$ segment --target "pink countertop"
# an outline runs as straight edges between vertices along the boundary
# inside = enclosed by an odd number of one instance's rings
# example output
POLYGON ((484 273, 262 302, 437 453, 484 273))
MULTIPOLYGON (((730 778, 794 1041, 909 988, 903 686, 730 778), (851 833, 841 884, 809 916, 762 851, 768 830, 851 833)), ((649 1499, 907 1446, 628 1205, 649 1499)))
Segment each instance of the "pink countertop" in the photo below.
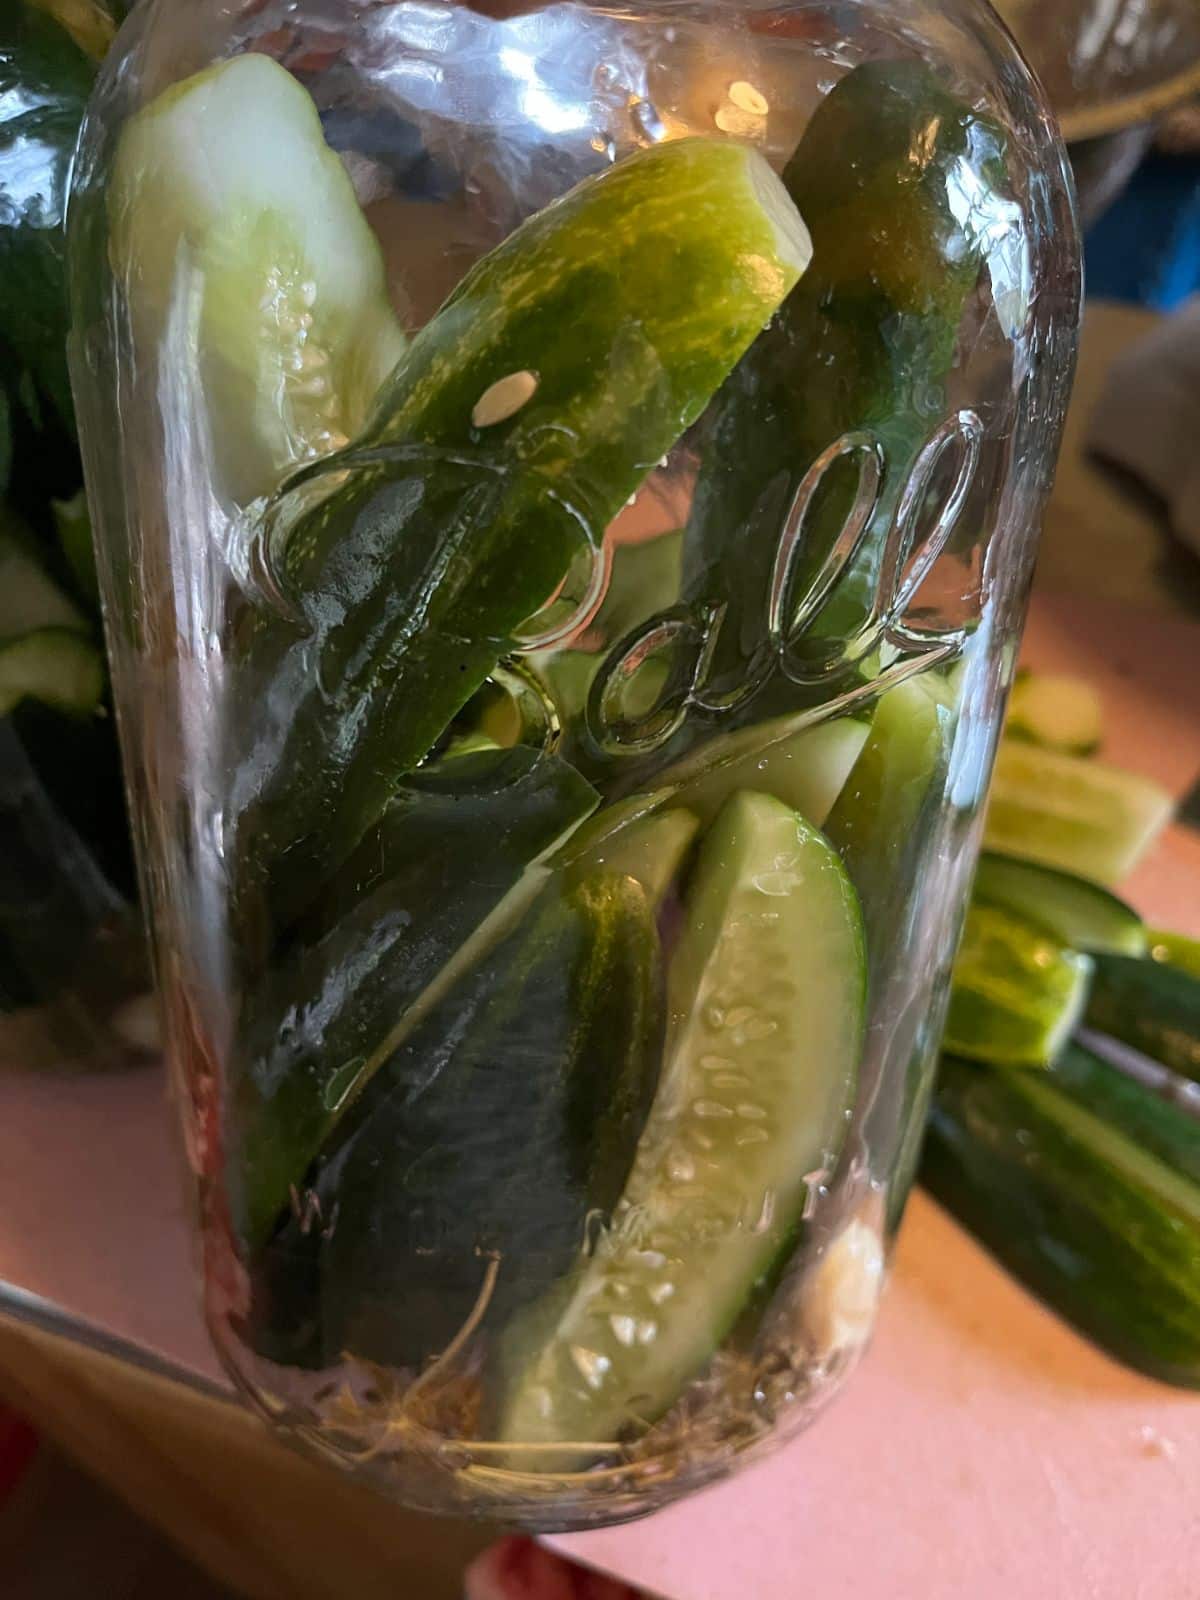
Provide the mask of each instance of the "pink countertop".
MULTIPOLYGON (((1107 1360, 1033 1300, 922 1194, 915 1195, 906 1220, 877 1338, 847 1390, 812 1428, 770 1461, 646 1522, 558 1541, 564 1549, 677 1600, 763 1600, 806 1593, 885 1600, 1195 1600, 1200 1594, 1200 1399, 1145 1381, 1107 1360)), ((221 1381, 197 1312, 183 1189, 157 1072, 89 1078, 0 1073, 0 1308, 59 1311, 81 1334, 87 1324, 202 1377, 221 1381)), ((1182 794, 1200 773, 1200 626, 1103 602, 1041 596, 1028 635, 1027 659, 1045 668, 1083 671, 1105 691, 1109 759, 1149 773, 1182 794)), ((1200 935, 1200 836, 1173 828, 1126 888, 1145 914, 1200 935)))

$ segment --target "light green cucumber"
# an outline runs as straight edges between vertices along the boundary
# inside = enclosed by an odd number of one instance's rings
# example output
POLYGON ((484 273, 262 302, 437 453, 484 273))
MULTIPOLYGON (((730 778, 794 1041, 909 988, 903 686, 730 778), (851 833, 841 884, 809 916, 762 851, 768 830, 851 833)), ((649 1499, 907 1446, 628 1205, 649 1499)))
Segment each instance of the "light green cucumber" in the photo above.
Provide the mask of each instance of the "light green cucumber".
POLYGON ((641 884, 651 905, 658 907, 677 876, 700 827, 699 820, 694 813, 681 807, 672 807, 634 820, 602 836, 594 846, 571 863, 572 882, 588 878, 599 872, 631 877, 641 884))
POLYGON ((1065 947, 1025 920, 993 907, 974 903, 969 910, 954 971, 943 1043, 946 1052, 992 1064, 1036 1067, 1050 1064, 1069 1039, 1081 1017, 1092 970, 1091 958, 1065 947))
POLYGON ((88 625, 81 612, 44 569, 33 553, 32 541, 27 529, 18 526, 15 532, 0 530, 0 640, 7 641, 41 629, 65 629, 86 633, 88 625))
POLYGON ((325 143, 317 108, 301 84, 267 55, 251 53, 218 63, 168 89, 129 121, 121 136, 109 184, 112 259, 140 335, 157 340, 172 317, 196 318, 193 335, 225 488, 238 501, 271 491, 289 465, 343 444, 360 426, 378 389, 404 350, 403 334, 388 302, 382 257, 339 157, 325 143))
POLYGON ((1103 735, 1103 711, 1099 694, 1087 680, 1074 676, 1031 672, 1019 675, 1011 691, 1005 725, 1005 734, 1051 749, 1077 755, 1087 755, 1099 748, 1103 735))
MULTIPOLYGON (((685 923, 669 972, 666 1064, 622 1199, 547 1337, 517 1356, 499 1434, 515 1446, 545 1445, 550 1459, 601 1453, 669 1408, 725 1336, 756 1284, 775 1261, 801 1215, 809 1174, 833 1162, 845 1136, 864 1030, 865 956, 861 918, 853 888, 828 842, 797 813, 768 795, 742 791, 727 802, 704 839, 686 900, 685 923)), ((536 1470, 540 1452, 514 1449, 512 1462, 536 1470)))
POLYGON ((811 713, 773 719, 718 738, 656 777, 656 786, 674 785, 678 800, 706 824, 712 821, 728 798, 740 789, 750 788, 772 795, 817 827, 822 827, 868 740, 869 722, 849 717, 813 725, 811 713))
POLYGON ((1026 857, 1109 885, 1117 882, 1130 872, 1170 817, 1173 804, 1170 795, 1152 780, 1101 763, 1007 739, 1001 741, 990 791, 984 841, 988 848, 1026 857))
POLYGON ((1033 923, 1065 944, 1086 952, 1104 951, 1137 956, 1147 952, 1147 931, 1141 918, 1128 904, 1098 884, 1066 871, 992 851, 984 851, 979 858, 973 889, 975 901, 1012 913, 1033 923))
POLYGON ((7 716, 23 699, 34 699, 61 711, 82 714, 95 710, 103 694, 105 679, 104 660, 99 650, 87 635, 69 628, 46 628, 0 643, 0 716, 7 716))
POLYGON ((945 762, 953 713, 945 703, 946 682, 926 675, 900 682, 880 698, 864 745, 825 824, 826 834, 841 856, 863 904, 869 932, 874 918, 887 920, 894 895, 901 886, 902 863, 907 856, 932 782, 945 762))
POLYGON ((1184 972, 1200 980, 1200 940, 1179 933, 1153 928, 1149 934, 1149 955, 1156 961, 1184 972))

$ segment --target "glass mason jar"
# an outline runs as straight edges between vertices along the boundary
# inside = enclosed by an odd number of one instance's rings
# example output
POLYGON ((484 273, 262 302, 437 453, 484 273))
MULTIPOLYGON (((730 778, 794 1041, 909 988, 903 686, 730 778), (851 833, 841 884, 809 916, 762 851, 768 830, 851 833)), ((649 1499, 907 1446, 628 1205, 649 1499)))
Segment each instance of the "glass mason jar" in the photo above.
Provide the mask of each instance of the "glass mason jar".
POLYGON ((1036 86, 989 9, 905 0, 560 4, 495 16, 450 3, 150 1, 136 9, 106 67, 83 132, 72 203, 73 365, 128 772, 172 1068, 196 1179, 208 1324, 229 1372, 282 1430, 411 1504, 558 1528, 641 1514, 726 1471, 812 1417, 864 1347, 915 1159, 984 794, 1072 372, 1079 298, 1077 243, 1064 156, 1036 86))

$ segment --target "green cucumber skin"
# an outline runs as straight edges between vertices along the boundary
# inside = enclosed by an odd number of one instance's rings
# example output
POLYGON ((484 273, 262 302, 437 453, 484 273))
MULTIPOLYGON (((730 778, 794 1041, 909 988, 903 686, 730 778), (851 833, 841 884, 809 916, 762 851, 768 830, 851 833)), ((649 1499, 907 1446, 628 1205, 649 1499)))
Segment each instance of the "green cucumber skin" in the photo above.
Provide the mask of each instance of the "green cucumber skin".
POLYGON ((1200 1186, 1200 1120, 1079 1045, 1070 1044, 1050 1068, 1049 1077, 1055 1088, 1121 1131, 1136 1144, 1200 1186))
POLYGON ((260 1353, 318 1367, 347 1350, 363 1358, 419 1367, 446 1348, 472 1313, 492 1257, 499 1265, 485 1320, 493 1330, 563 1277, 582 1246, 588 1212, 609 1212, 624 1184, 656 1079, 664 1023, 658 938, 647 896, 633 881, 605 873, 563 895, 552 884, 535 915, 472 971, 380 1071, 322 1159, 312 1184, 323 1220, 337 1218, 325 1237, 291 1219, 252 1263, 260 1353))
POLYGON ((541 1444, 571 1463, 605 1449, 635 1417, 647 1423, 667 1410, 716 1349, 796 1236, 812 1169, 835 1162, 848 1126, 864 1026, 866 963, 861 918, 852 887, 828 842, 800 816, 770 796, 744 791, 732 797, 705 836, 689 883, 684 930, 669 967, 666 1065, 614 1223, 573 1279, 513 1332, 504 1358, 509 1374, 500 1435, 522 1445, 541 1444), (823 974, 813 980, 815 1005, 801 1004, 782 956, 786 915, 780 908, 791 893, 819 899, 827 939, 810 957, 823 974), (596 1373, 589 1380, 574 1353, 580 1347, 597 1358, 596 1373), (752 873, 748 864, 765 841, 770 845, 752 873), (762 971, 777 979, 763 997, 762 971), (755 927, 752 955, 746 946, 747 926, 755 927), (714 1120, 712 1101, 725 1107, 714 1120))
POLYGON ((977 902, 969 906, 953 975, 943 1040, 945 1049, 956 1055, 1000 1065, 1046 1067, 1065 1044, 1082 1016, 1092 969, 1091 958, 1066 947, 1020 917, 977 902))
POLYGON ((1183 971, 1200 981, 1200 940, 1172 931, 1160 929, 1151 929, 1149 935, 1149 953, 1152 959, 1162 964, 1183 971))
MULTIPOLYGON (((397 777, 415 766, 513 643, 514 632, 556 592, 574 558, 599 542, 608 522, 699 413, 790 287, 803 263, 791 242, 781 258, 779 234, 754 194, 761 159, 728 142, 690 138, 646 149, 585 183, 529 220, 470 272, 431 323, 415 337, 354 450, 357 459, 342 487, 302 512, 286 538, 279 581, 302 625, 298 631, 252 607, 243 613, 233 644, 247 699, 263 712, 232 752, 242 880, 253 884, 278 864, 274 916, 285 921, 304 897, 306 881, 344 856, 382 809, 397 777), (476 428, 472 409, 495 382, 522 371, 538 375, 533 396, 507 420, 476 428)), ((336 472, 336 456, 316 470, 336 472)))
POLYGON ((973 889, 974 899, 1025 918, 1068 945, 1087 953, 1104 952, 1142 957, 1147 951, 1147 931, 1141 918, 1130 906, 1103 887, 1077 875, 1000 852, 983 851, 979 859, 973 889))
POLYGON ((1123 1042, 1181 1076, 1200 1083, 1200 980, 1183 970, 1153 960, 1103 954, 1095 959, 1095 974, 1085 1016, 1087 1026, 1123 1042))
POLYGON ((95 75, 95 65, 54 18, 24 0, 6 0, 0 26, 0 332, 51 399, 65 427, 75 429, 66 355, 67 309, 64 219, 70 170, 79 128, 95 75))
MULTIPOLYGON (((821 624, 850 638, 865 621, 884 539, 915 458, 946 410, 945 388, 963 308, 985 258, 986 240, 954 219, 951 194, 961 178, 985 196, 1004 181, 1004 140, 992 122, 950 96, 927 66, 909 61, 861 64, 840 80, 817 108, 783 178, 811 233, 815 252, 809 271, 725 386, 711 429, 685 541, 685 596, 726 604, 710 688, 737 689, 763 646, 771 567, 790 503, 806 470, 844 433, 866 428, 877 436, 887 458, 879 503, 852 571, 836 588, 821 624)), ((811 574, 834 540, 852 499, 845 477, 810 515, 811 574)))
POLYGON ((1200 1387, 1200 1188, 1146 1155, 1120 1133, 1059 1094, 1045 1075, 962 1063, 948 1057, 943 1061, 928 1130, 921 1175, 924 1184, 1004 1265, 1078 1329, 1123 1362, 1156 1379, 1191 1388, 1200 1387))
POLYGON ((409 781, 311 909, 300 944, 280 951, 246 997, 238 1031, 240 1068, 232 1121, 229 1190, 237 1232, 251 1247, 263 1240, 351 1099, 365 1084, 371 1058, 409 1007, 532 864, 594 810, 600 798, 585 780, 553 756, 518 747, 465 756, 426 770, 409 781))

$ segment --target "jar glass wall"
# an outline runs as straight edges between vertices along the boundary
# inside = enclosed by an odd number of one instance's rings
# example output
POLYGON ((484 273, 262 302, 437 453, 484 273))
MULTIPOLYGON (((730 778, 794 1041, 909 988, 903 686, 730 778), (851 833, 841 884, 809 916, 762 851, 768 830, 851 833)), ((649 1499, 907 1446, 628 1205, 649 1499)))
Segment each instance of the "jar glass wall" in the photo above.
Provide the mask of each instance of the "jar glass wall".
POLYGON ((1079 290, 1077 242, 1062 149, 1010 40, 985 7, 906 4, 558 4, 496 16, 445 3, 150 4, 123 29, 85 124, 72 201, 73 365, 125 753, 175 1086, 196 1177, 208 1325, 236 1381, 289 1433, 409 1503, 563 1528, 639 1514, 721 1474, 814 1415, 866 1343, 913 1166, 988 775, 1073 365, 1079 290))

